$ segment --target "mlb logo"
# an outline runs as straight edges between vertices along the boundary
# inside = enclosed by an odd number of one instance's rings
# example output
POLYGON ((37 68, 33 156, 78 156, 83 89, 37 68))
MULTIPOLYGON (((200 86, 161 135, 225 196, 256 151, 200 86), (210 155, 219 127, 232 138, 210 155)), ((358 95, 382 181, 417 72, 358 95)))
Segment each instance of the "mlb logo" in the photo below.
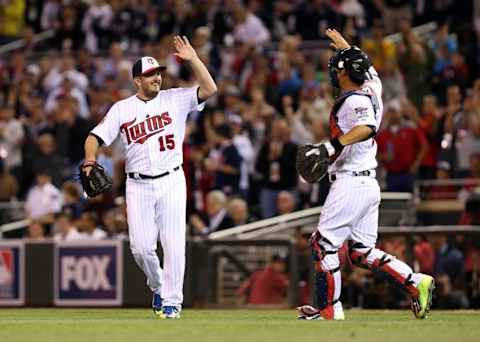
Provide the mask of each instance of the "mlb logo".
POLYGON ((14 258, 13 251, 9 248, 0 249, 0 288, 11 287, 13 283, 15 276, 14 271, 15 273, 13 262, 14 258))
POLYGON ((0 240, 0 306, 5 305, 11 306, 12 305, 24 305, 24 243, 20 241, 11 240, 7 242, 0 240))

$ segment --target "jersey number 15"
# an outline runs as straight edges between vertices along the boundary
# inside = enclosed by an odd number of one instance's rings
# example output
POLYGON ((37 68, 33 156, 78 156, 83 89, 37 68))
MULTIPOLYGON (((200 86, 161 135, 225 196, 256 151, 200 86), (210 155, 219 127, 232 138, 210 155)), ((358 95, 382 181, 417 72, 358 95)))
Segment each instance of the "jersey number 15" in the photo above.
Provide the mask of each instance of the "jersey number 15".
POLYGON ((164 151, 167 149, 171 150, 175 148, 175 146, 174 135, 172 134, 168 134, 170 135, 160 136, 158 140, 159 140, 160 151, 164 151))

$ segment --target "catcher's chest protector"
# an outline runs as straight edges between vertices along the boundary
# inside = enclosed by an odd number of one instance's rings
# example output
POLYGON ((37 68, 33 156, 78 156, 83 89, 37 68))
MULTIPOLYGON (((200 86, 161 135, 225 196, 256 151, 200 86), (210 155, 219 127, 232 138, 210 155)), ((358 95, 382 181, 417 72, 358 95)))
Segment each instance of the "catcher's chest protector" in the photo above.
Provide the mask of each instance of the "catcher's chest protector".
MULTIPOLYGON (((353 90, 355 91, 350 91, 343 94, 336 100, 331 110, 330 115, 329 122, 330 140, 335 139, 333 138, 338 138, 344 134, 340 127, 338 123, 338 118, 337 114, 343 104, 347 98, 353 95, 358 95, 365 96, 369 98, 375 111, 377 110, 377 107, 372 100, 372 96, 368 93, 364 91, 360 90, 353 90)), ((339 151, 331 157, 332 163, 340 155, 341 151, 339 151)))

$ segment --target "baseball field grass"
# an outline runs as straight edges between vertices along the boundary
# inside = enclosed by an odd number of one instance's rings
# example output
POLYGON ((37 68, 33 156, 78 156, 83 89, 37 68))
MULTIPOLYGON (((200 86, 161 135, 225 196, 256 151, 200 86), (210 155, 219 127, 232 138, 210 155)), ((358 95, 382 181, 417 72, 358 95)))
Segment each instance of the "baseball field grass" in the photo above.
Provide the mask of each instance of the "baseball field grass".
POLYGON ((369 342, 382 341, 458 341, 463 342, 480 341, 480 311, 436 311, 426 320, 415 320, 409 311, 389 311, 351 310, 346 312, 347 319, 343 321, 328 322, 322 321, 300 321, 295 319, 295 310, 184 310, 182 320, 165 320, 154 318, 149 309, 55 309, 0 309, 0 342, 26 341, 31 342, 94 342, 98 341, 113 342, 127 341, 132 342, 164 341, 173 342, 192 341, 227 342, 234 341, 287 342, 306 341, 365 341, 369 342))

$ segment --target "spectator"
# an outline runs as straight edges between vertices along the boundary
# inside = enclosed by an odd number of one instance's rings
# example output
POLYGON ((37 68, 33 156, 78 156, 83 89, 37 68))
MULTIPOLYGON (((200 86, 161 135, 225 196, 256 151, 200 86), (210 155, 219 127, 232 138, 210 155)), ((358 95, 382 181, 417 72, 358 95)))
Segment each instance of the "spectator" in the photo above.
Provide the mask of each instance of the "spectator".
POLYGON ((278 214, 276 215, 283 215, 291 213, 295 211, 296 209, 296 202, 295 198, 293 194, 287 191, 282 191, 278 193, 276 201, 277 202, 278 214))
POLYGON ((374 66, 378 73, 383 75, 387 70, 387 65, 395 65, 396 61, 396 51, 395 44, 389 39, 385 37, 384 26, 380 23, 376 23, 372 28, 372 38, 367 38, 362 41, 362 48, 368 55, 371 59, 374 66))
POLYGON ((41 241, 45 239, 45 228, 43 223, 35 220, 31 222, 30 223, 27 229, 27 239, 32 241, 41 241))
POLYGON ((294 156, 296 152, 296 145, 290 142, 290 130, 287 123, 284 119, 277 119, 273 122, 269 138, 263 145, 257 158, 256 166, 256 170, 261 177, 262 184, 260 196, 260 205, 262 218, 268 218, 274 216, 277 211, 276 202, 276 198, 279 192, 283 190, 291 191, 296 186, 297 178, 295 170, 294 159, 290 156, 294 156))
POLYGON ((0 8, 0 21, 3 25, 0 25, 0 45, 7 43, 19 38, 21 34, 24 24, 24 13, 26 6, 26 0, 8 0, 3 2, 0 8))
POLYGON ((286 262, 280 255, 274 255, 272 258, 270 263, 263 269, 256 272, 240 286, 236 293, 240 297, 247 303, 253 305, 286 304, 288 285, 288 279, 285 273, 286 262))
POLYGON ((46 74, 43 80, 43 87, 46 92, 49 93, 62 86, 62 82, 69 81, 72 83, 68 85, 73 89, 77 89, 82 92, 86 92, 89 85, 89 81, 86 75, 76 69, 76 62, 75 57, 67 53, 61 56, 58 62, 58 67, 56 64, 55 66, 51 65, 51 67, 46 74))
POLYGON ((107 238, 107 233, 103 230, 98 227, 97 216, 94 212, 85 212, 81 214, 80 218, 77 222, 78 228, 79 230, 86 239, 93 240, 101 240, 107 238))
POLYGON ((113 11, 111 6, 106 0, 96 0, 87 10, 83 18, 81 25, 82 31, 86 34, 85 39, 85 46, 90 53, 98 53, 99 48, 103 48, 106 46, 108 37, 107 33, 109 25, 111 24, 113 17, 113 11))
POLYGON ((270 34, 261 20, 254 14, 240 4, 237 4, 233 11, 233 16, 235 24, 233 32, 233 35, 236 41, 249 44, 253 46, 266 44, 270 39, 270 34))
POLYGON ((295 10, 292 16, 294 24, 294 28, 292 31, 301 35, 304 40, 317 40, 325 37, 324 33, 327 27, 340 27, 341 18, 332 8, 330 4, 326 1, 318 0, 314 1, 307 1, 300 4, 295 10))
POLYGON ((396 32, 400 29, 402 22, 406 21, 411 22, 413 15, 412 6, 410 0, 380 0, 378 1, 374 1, 374 4, 377 5, 379 10, 382 15, 383 21, 387 34, 390 34, 396 32))
POLYGON ((116 209, 112 209, 105 212, 102 217, 102 225, 105 229, 109 238, 118 239, 128 239, 128 233, 127 222, 126 217, 122 214, 116 209))
POLYGON ((32 159, 33 167, 33 174, 38 174, 41 172, 48 172, 51 182, 58 188, 62 183, 64 178, 63 173, 65 164, 63 159, 56 149, 56 145, 53 135, 45 133, 39 136, 37 140, 37 146, 38 151, 34 154, 32 159))
POLYGON ((0 202, 7 202, 17 197, 18 190, 18 184, 15 178, 8 171, 5 167, 4 159, 0 158, 0 202))
POLYGON ((459 224, 464 225, 480 225, 480 191, 477 190, 468 195, 465 204, 465 209, 461 217, 459 224))
POLYGON ((444 114, 441 118, 440 123, 440 127, 442 138, 440 145, 441 149, 439 153, 439 159, 449 161, 453 166, 457 164, 457 158, 455 148, 457 144, 458 134, 457 134, 460 128, 464 128, 465 121, 465 117, 463 109, 462 95, 460 87, 456 85, 452 85, 447 88, 446 105, 444 109, 444 114))
POLYGON ((76 76, 66 74, 62 79, 61 84, 50 92, 45 104, 45 110, 48 114, 55 110, 61 110, 60 103, 61 99, 70 98, 75 100, 77 105, 76 106, 78 110, 78 114, 81 118, 86 119, 90 116, 86 96, 84 92, 75 86, 74 79, 72 78, 76 76))
POLYGON ((250 181, 251 174, 253 173, 255 161, 255 154, 253 146, 249 136, 244 128, 243 122, 241 117, 236 115, 231 115, 229 120, 232 131, 233 137, 232 141, 242 159, 240 170, 240 179, 239 184, 240 194, 244 199, 249 199, 250 181))
POLYGON ((432 237, 432 246, 435 252, 434 275, 439 275, 443 274, 447 275, 452 285, 456 287, 464 285, 464 268, 463 255, 461 251, 448 242, 447 236, 444 234, 439 234, 432 237))
POLYGON ((403 118, 398 104, 390 104, 386 106, 385 117, 389 125, 378 133, 377 140, 379 152, 378 156, 387 172, 387 191, 408 192, 412 192, 417 173, 420 165, 427 151, 426 140, 422 133, 416 128, 408 125, 403 118))
POLYGON ((476 162, 479 158, 473 157, 473 166, 472 163, 472 156, 480 154, 480 113, 470 113, 467 118, 466 123, 466 130, 460 130, 456 146, 458 159, 459 173, 460 176, 465 176, 472 172, 478 166, 476 162))
POLYGON ((63 184, 62 187, 63 202, 61 211, 69 215, 71 219, 75 220, 79 218, 83 211, 83 204, 81 201, 81 192, 77 183, 69 181, 63 184))
POLYGON ((412 119, 427 139, 428 149, 421 163, 419 170, 419 179, 431 179, 436 178, 435 176, 438 157, 438 153, 441 136, 439 124, 439 119, 442 113, 438 107, 436 98, 432 95, 428 95, 423 98, 421 114, 420 116, 413 114, 412 119))
POLYGON ((213 232, 232 227, 233 223, 228 216, 226 208, 227 198, 224 193, 218 190, 210 192, 207 196, 206 210, 204 213, 194 214, 191 216, 190 221, 193 229, 191 234, 205 236, 213 232))
MULTIPOLYGON (((447 184, 439 184, 431 186, 430 191, 429 198, 434 200, 451 199, 455 199, 457 196, 457 189, 455 186, 447 184)), ((450 163, 443 161, 437 162, 436 179, 442 181, 447 181, 447 182, 451 179, 452 175, 452 169, 450 163)))
POLYGON ((41 10, 40 26, 42 30, 56 29, 59 25, 59 21, 61 6, 60 0, 47 0, 43 2, 43 6, 41 10))
POLYGON ((452 55, 458 51, 458 45, 456 40, 453 36, 449 35, 449 25, 447 21, 441 23, 436 32, 436 35, 432 41, 430 47, 435 56, 435 62, 433 68, 433 73, 438 75, 443 73, 444 70, 452 64, 452 55))
POLYGON ((413 31, 410 24, 406 21, 402 21, 401 29, 402 37, 402 41, 397 47, 399 66, 404 76, 407 87, 407 94, 409 99, 417 106, 419 106, 423 97, 431 92, 431 82, 427 81, 430 76, 431 62, 430 50, 419 39, 413 31))
POLYGON ((222 191, 227 195, 240 194, 240 175, 242 159, 236 147, 232 141, 232 134, 230 126, 224 124, 216 128, 215 134, 218 146, 218 151, 213 150, 209 157, 205 162, 206 169, 215 174, 215 183, 214 188, 222 191))
POLYGON ((383 69, 382 79, 383 93, 383 98, 384 102, 387 102, 393 100, 398 97, 402 98, 407 96, 407 91, 404 77, 401 72, 397 62, 394 60, 386 60, 383 69))
POLYGON ((467 294, 472 308, 480 308, 480 247, 479 242, 475 239, 466 239, 465 258, 465 265, 467 285, 467 294))
POLYGON ((480 150, 479 148, 479 152, 471 154, 469 159, 470 161, 469 169, 469 173, 466 177, 480 179, 480 150))
POLYGON ((4 158, 5 167, 16 177, 18 182, 21 182, 22 169, 21 171, 22 159, 21 148, 24 136, 23 126, 20 120, 14 118, 14 112, 13 108, 0 106, 0 158, 4 158))
POLYGON ((55 242, 70 241, 76 241, 86 239, 84 235, 79 232, 72 221, 72 217, 69 213, 65 212, 60 212, 56 217, 54 225, 54 234, 53 239, 55 242))
POLYGON ((36 177, 36 185, 33 186, 28 193, 26 200, 25 207, 27 217, 34 220, 37 220, 42 223, 52 223, 54 220, 54 214, 60 211, 62 200, 60 191, 51 182, 52 178, 47 171, 39 171, 36 177))
POLYGON ((246 201, 241 198, 234 198, 229 201, 227 208, 227 213, 232 222, 232 227, 234 227, 242 225, 247 224, 253 221, 249 214, 248 206, 246 201))
POLYGON ((433 275, 433 270, 435 259, 435 253, 432 246, 428 241, 426 236, 420 236, 414 246, 414 254, 415 258, 418 263, 418 269, 414 270, 417 272, 433 275))
POLYGON ((70 52, 76 51, 83 44, 84 40, 84 36, 81 30, 80 21, 80 16, 79 9, 72 5, 66 5, 61 7, 60 14, 58 22, 58 27, 56 27, 55 34, 54 38, 52 39, 57 50, 62 50, 70 52))

